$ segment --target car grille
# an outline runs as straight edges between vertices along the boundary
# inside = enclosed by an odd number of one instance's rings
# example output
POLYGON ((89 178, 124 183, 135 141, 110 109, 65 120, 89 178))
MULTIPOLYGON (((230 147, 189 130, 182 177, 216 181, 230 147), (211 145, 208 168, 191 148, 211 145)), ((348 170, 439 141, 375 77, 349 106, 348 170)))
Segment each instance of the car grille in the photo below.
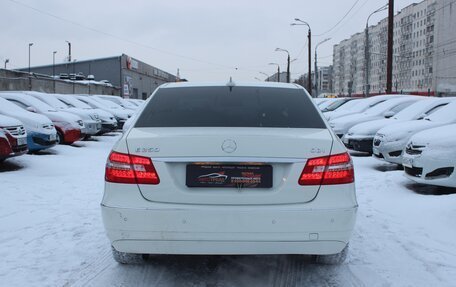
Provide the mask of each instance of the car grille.
POLYGON ((423 151, 423 149, 427 146, 419 145, 415 145, 411 144, 406 147, 405 152, 410 155, 420 155, 423 151))
POLYGON ((408 167, 404 167, 405 173, 411 176, 416 177, 421 177, 421 176, 423 172, 423 168, 414 167, 410 168, 408 167))
POLYGON ((392 157, 397 157, 401 156, 402 152, 401 150, 397 151, 394 151, 389 153, 389 156, 392 157))
POLYGON ((14 136, 20 136, 25 134, 26 132, 25 128, 22 126, 18 126, 14 127, 9 127, 3 128, 9 133, 14 136))

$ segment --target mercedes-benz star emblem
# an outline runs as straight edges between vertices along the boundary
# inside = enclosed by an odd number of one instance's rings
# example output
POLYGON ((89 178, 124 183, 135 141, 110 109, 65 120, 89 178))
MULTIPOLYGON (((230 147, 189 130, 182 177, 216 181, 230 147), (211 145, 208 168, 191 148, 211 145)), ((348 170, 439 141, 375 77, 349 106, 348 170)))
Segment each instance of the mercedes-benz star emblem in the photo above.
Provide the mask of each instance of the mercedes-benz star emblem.
POLYGON ((222 150, 227 153, 231 153, 237 150, 237 145, 235 141, 230 139, 228 139, 224 141, 221 146, 222 150))

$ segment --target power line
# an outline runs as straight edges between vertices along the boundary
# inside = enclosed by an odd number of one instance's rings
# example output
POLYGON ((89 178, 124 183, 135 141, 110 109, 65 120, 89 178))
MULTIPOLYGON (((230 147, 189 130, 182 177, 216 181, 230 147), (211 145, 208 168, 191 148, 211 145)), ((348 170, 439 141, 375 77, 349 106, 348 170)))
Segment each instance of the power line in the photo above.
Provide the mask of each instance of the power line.
POLYGON ((335 25, 326 31, 322 33, 314 35, 315 36, 322 36, 328 33, 337 27, 348 15, 358 3, 361 0, 356 0, 349 10, 346 13, 335 25))
POLYGON ((39 13, 56 19, 61 21, 66 22, 93 32, 105 35, 116 39, 122 41, 138 46, 152 50, 160 53, 193 61, 211 65, 223 67, 229 69, 235 69, 235 67, 203 60, 188 56, 170 52, 154 47, 141 43, 134 41, 109 33, 79 23, 50 13, 28 5, 24 3, 14 0, 8 0, 11 2, 16 4, 27 8, 39 13))

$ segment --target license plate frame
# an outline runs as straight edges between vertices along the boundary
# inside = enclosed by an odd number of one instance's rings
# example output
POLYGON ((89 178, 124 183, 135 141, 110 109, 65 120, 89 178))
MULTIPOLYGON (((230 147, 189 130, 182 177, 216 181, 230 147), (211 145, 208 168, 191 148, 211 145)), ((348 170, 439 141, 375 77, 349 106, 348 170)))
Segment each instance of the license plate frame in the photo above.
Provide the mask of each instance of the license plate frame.
POLYGON ((192 188, 263 188, 272 188, 273 184, 273 167, 269 165, 233 164, 187 164, 186 169, 186 186, 192 188))

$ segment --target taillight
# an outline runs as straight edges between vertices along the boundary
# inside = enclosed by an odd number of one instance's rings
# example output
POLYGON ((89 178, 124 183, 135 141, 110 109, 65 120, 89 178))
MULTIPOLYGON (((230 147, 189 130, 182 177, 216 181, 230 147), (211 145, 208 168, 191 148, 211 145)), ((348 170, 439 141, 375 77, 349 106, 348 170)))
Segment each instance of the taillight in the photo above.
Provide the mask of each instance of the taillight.
POLYGON ((112 152, 109 156, 106 166, 105 175, 105 180, 108 182, 120 183, 135 184, 159 184, 160 181, 157 173, 150 158, 114 152, 112 152))
POLYGON ((306 164, 300 177, 299 182, 300 185, 329 185, 350 183, 354 182, 354 171, 351 159, 348 153, 342 153, 328 156, 309 159, 306 164))

